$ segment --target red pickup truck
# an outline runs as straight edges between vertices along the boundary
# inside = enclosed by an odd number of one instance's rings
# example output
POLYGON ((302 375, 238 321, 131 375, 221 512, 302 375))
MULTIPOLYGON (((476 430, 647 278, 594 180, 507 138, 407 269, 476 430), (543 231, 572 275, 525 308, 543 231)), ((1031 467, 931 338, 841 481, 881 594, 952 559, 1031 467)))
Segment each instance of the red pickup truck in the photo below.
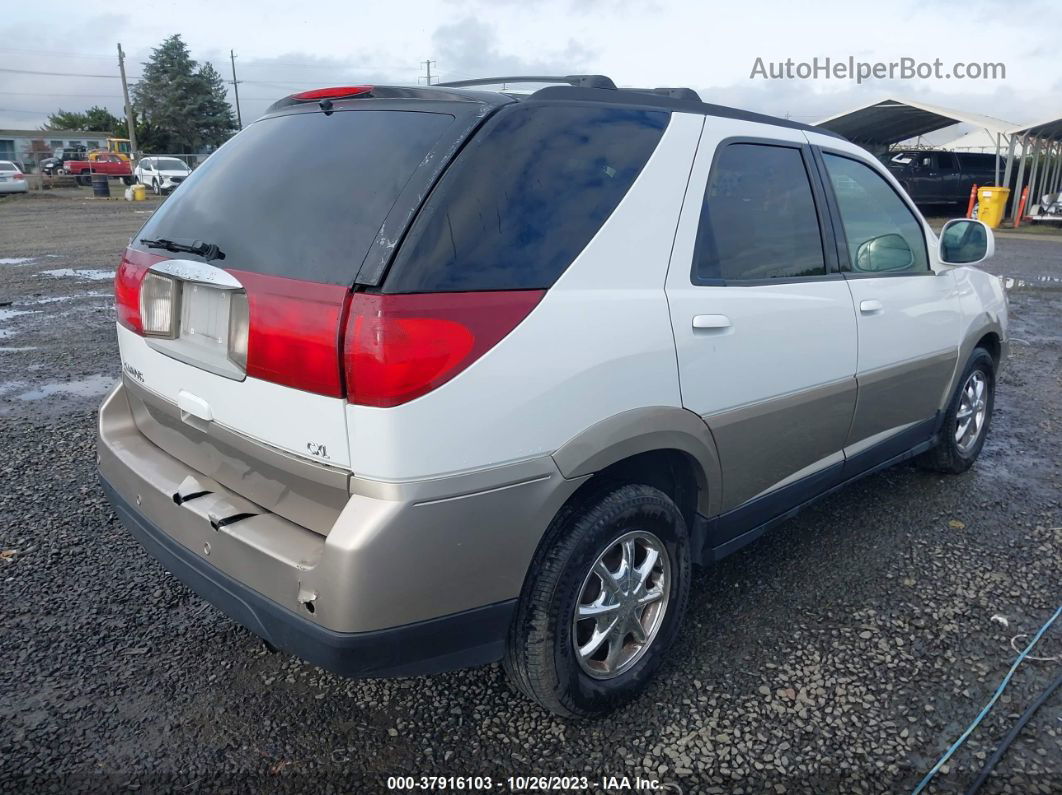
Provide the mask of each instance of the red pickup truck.
POLYGON ((69 160, 64 163, 64 167, 69 174, 74 175, 81 184, 90 184, 92 174, 105 174, 109 177, 121 178, 125 184, 133 184, 133 178, 130 163, 113 154, 99 154, 92 160, 69 160))

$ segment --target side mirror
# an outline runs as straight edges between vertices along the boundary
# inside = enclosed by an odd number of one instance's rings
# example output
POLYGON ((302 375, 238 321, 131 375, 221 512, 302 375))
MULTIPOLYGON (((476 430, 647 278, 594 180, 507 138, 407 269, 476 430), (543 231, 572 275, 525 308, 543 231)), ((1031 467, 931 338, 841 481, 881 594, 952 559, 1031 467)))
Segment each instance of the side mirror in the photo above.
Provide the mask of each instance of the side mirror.
POLYGON ((856 254, 855 270, 862 272, 884 272, 904 270, 912 266, 914 262, 914 254, 906 240, 900 234, 887 234, 872 238, 862 243, 858 248, 856 254))
POLYGON ((956 219, 947 222, 941 232, 939 242, 939 259, 943 264, 950 265, 976 264, 988 259, 994 255, 994 236, 990 227, 982 221, 970 219, 956 219))

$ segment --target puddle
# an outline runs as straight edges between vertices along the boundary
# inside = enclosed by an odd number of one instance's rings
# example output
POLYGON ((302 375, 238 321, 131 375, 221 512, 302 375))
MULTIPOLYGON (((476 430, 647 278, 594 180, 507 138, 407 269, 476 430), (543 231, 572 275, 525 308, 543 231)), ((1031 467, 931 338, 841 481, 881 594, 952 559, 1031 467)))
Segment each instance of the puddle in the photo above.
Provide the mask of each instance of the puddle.
MULTIPOLYGON (((115 377, 107 375, 94 375, 83 379, 67 382, 50 382, 14 395, 16 399, 26 401, 33 401, 57 395, 68 395, 80 397, 94 397, 103 395, 115 382, 115 377)), ((11 392, 26 386, 25 382, 17 382, 0 383, 0 394, 11 392)))
MULTIPOLYGON (((6 308, 0 308, 0 323, 25 315, 40 314, 40 310, 25 310, 6 308)), ((4 339, 12 336, 16 333, 13 329, 0 328, 0 339, 4 339)))
POLYGON ((70 295, 42 297, 26 301, 19 302, 19 305, 39 305, 70 301, 85 298, 108 298, 112 297, 112 293, 108 292, 87 292, 70 295))
POLYGON ((19 316, 38 313, 38 310, 23 310, 7 308, 0 308, 0 322, 6 321, 19 316))
POLYGON ((42 271, 42 273, 56 278, 71 277, 88 280, 112 280, 115 276, 115 270, 93 269, 81 269, 61 268, 42 271))
POLYGON ((1009 277, 1002 277, 1005 290, 1017 290, 1030 289, 1053 290, 1057 289, 1062 290, 1062 276, 1046 275, 1019 278, 1009 277))
POLYGON ((0 265, 20 265, 29 263, 35 261, 37 257, 23 257, 19 258, 3 257, 0 260, 0 265))

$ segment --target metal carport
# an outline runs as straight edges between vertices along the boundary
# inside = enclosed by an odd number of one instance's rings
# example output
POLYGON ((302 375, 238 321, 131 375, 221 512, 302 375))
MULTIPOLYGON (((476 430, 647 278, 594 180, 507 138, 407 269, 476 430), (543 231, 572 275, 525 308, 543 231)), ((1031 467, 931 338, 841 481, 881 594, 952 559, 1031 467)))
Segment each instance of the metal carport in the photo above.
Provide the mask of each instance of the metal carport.
MULTIPOLYGON (((1020 146, 1017 178, 1014 195, 1020 197, 1023 187, 1029 187, 1029 205, 1038 204, 1043 195, 1059 192, 1062 187, 1062 118, 1057 118, 1024 127, 1015 127, 1010 130, 1012 157, 1008 160, 1007 175, 1009 179, 1015 149, 1020 146), (1029 172, 1027 183, 1025 178, 1027 168, 1029 172)), ((1011 203, 1010 218, 1017 221, 1020 201, 1016 199, 1011 203)))
POLYGON ((957 124, 969 124, 986 131, 996 143, 996 183, 999 184, 1003 150, 1013 144, 1012 134, 1015 124, 994 117, 931 105, 917 101, 888 98, 820 120, 814 125, 840 134, 877 155, 883 154, 890 145, 914 138, 957 124))

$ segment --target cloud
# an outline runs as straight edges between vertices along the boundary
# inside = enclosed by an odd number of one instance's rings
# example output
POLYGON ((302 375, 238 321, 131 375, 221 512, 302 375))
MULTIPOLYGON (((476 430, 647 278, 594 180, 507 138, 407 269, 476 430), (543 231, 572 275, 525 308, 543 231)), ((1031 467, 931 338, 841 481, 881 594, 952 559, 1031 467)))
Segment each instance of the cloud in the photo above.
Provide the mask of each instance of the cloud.
POLYGON ((438 27, 432 35, 432 42, 442 80, 453 80, 504 75, 555 74, 568 74, 582 71, 595 59, 595 53, 573 39, 569 39, 563 49, 542 52, 532 57, 525 57, 502 50, 494 27, 472 16, 438 27))

